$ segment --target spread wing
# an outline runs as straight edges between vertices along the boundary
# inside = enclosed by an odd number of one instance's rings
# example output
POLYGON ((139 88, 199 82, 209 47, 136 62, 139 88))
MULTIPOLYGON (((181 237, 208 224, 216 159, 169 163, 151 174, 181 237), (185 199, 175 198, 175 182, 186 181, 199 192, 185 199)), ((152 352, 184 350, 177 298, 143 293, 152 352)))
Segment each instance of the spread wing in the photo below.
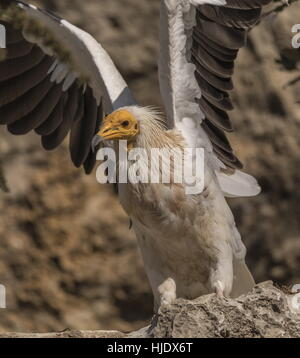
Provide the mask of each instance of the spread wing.
POLYGON ((232 77, 234 70, 234 63, 240 48, 245 45, 248 31, 257 23, 260 18, 262 6, 267 4, 272 0, 191 0, 174 2, 170 0, 161 0, 161 45, 160 68, 160 85, 168 117, 168 123, 170 128, 176 127, 180 129, 191 146, 202 146, 210 154, 223 190, 228 195, 246 196, 255 195, 260 191, 255 179, 237 170, 242 168, 242 164, 234 153, 232 148, 226 136, 226 132, 232 132, 233 128, 228 112, 233 109, 229 93, 233 88, 232 77), (223 172, 231 173, 230 177, 223 172))
POLYGON ((96 152, 91 151, 91 142, 93 137, 98 130, 103 115, 123 106, 132 105, 134 101, 126 84, 114 65, 109 56, 92 36, 53 14, 22 2, 12 1, 0 1, 0 24, 5 26, 7 48, 0 52, 1 61, 0 66, 0 124, 7 125, 8 131, 16 135, 25 134, 33 129, 41 137, 42 145, 47 150, 55 149, 70 132, 70 147, 71 159, 76 167, 83 165, 87 173, 91 172, 95 162, 96 152))

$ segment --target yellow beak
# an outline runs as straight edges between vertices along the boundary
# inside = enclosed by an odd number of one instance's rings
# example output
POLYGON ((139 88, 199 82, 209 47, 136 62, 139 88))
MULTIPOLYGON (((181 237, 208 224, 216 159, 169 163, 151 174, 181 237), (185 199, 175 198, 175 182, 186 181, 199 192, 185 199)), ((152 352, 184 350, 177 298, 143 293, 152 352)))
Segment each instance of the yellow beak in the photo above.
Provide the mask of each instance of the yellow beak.
POLYGON ((122 139, 124 136, 124 132, 120 126, 112 125, 114 124, 110 122, 106 123, 104 122, 98 133, 99 136, 105 140, 122 139))

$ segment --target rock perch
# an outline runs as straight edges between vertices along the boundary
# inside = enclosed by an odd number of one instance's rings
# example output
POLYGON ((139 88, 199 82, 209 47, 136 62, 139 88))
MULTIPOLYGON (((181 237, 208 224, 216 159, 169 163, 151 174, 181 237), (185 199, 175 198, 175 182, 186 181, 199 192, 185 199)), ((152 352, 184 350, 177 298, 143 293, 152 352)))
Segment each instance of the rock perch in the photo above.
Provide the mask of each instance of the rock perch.
POLYGON ((125 333, 114 331, 78 331, 66 330, 62 332, 46 333, 10 333, 0 334, 0 338, 15 338, 19 337, 32 338, 152 338, 271 338, 300 338, 300 293, 296 294, 285 293, 274 286, 272 282, 268 281, 258 285, 248 294, 236 299, 220 299, 214 294, 203 296, 191 301, 179 299, 171 305, 161 307, 157 316, 152 320, 156 322, 154 330, 147 327, 135 332, 125 333))

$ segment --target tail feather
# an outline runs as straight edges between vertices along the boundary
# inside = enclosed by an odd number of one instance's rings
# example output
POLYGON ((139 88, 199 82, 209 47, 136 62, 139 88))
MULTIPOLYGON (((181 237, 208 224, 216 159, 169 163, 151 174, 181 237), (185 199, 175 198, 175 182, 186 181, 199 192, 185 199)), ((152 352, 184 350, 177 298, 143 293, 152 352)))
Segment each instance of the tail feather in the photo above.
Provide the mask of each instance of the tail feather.
POLYGON ((243 172, 236 170, 234 174, 230 175, 222 172, 217 173, 217 177, 220 185, 223 192, 226 197, 249 197, 258 195, 260 193, 261 189, 255 178, 243 172))
POLYGON ((248 268, 244 260, 241 260, 234 258, 233 265, 233 269, 234 275, 232 291, 230 296, 233 298, 236 298, 251 291, 254 286, 255 286, 255 282, 253 277, 248 268))

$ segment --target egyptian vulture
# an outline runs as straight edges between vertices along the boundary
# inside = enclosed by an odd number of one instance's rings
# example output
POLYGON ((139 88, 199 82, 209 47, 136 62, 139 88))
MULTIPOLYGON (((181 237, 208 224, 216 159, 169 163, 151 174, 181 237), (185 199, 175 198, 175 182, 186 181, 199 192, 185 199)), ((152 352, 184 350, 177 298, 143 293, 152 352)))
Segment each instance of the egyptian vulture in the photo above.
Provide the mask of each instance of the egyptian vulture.
POLYGON ((142 148, 148 152, 153 148, 174 148, 181 151, 185 148, 201 148, 205 155, 201 158, 204 169, 204 190, 197 194, 187 194, 185 182, 155 183, 118 183, 118 194, 122 205, 130 218, 137 238, 154 296, 156 311, 161 304, 168 304, 178 297, 192 299, 204 294, 215 293, 221 296, 237 297, 253 287, 254 281, 245 263, 246 251, 225 197, 245 197, 257 195, 261 190, 255 179, 241 171, 242 164, 234 153, 225 133, 233 131, 228 113, 233 107, 229 94, 233 87, 232 78, 235 60, 239 50, 245 43, 248 31, 259 21, 262 8, 271 0, 161 0, 159 77, 161 94, 164 103, 165 117, 152 107, 142 107, 138 105, 108 54, 92 36, 50 12, 19 1, 1 0, 1 24, 6 27, 7 48, 0 64, 0 124, 6 125, 9 132, 20 136, 34 130, 41 138, 42 146, 47 150, 53 150, 70 134, 69 145, 72 162, 77 167, 83 166, 86 173, 91 173, 96 161, 96 154, 101 145, 116 146, 120 140, 128 140, 128 154, 134 148, 142 148))

